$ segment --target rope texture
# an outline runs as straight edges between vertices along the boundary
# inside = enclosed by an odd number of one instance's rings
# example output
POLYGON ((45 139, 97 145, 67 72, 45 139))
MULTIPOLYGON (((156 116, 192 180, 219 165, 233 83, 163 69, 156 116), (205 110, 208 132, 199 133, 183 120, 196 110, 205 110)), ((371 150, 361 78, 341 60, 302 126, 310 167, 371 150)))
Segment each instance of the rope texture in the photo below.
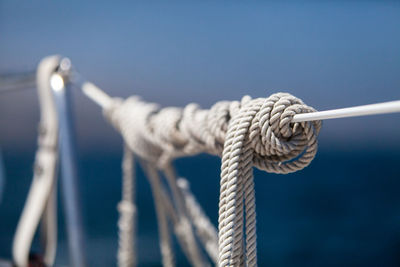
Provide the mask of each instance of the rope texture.
POLYGON ((158 229, 160 238, 160 246, 163 266, 167 267, 171 267, 175 266, 175 258, 173 250, 172 245, 171 235, 168 223, 168 215, 172 218, 174 222, 178 221, 177 216, 174 209, 170 199, 162 185, 159 175, 157 171, 152 165, 145 161, 141 161, 141 164, 145 172, 151 186, 155 206, 158 225, 158 229))
MULTIPOLYGON (((175 266, 173 249, 171 243, 171 235, 168 222, 171 223, 178 242, 184 253, 193 266, 209 266, 197 244, 193 230, 194 223, 188 212, 184 209, 184 213, 178 209, 178 206, 188 207, 187 201, 184 197, 184 193, 178 185, 172 166, 168 166, 163 172, 166 177, 169 175, 174 175, 174 185, 177 186, 175 194, 182 196, 179 201, 181 201, 178 205, 177 200, 177 196, 169 196, 168 191, 173 191, 173 189, 167 190, 163 184, 157 169, 146 161, 141 161, 141 164, 150 183, 152 190, 157 214, 160 238, 160 246, 164 266, 175 266)), ((215 247, 217 247, 217 242, 215 242, 215 247)))
POLYGON ((127 146, 125 146, 124 151, 122 165, 123 178, 122 183, 122 199, 117 206, 120 216, 118 223, 119 233, 119 245, 117 257, 119 267, 131 267, 136 266, 136 251, 135 247, 136 225, 136 216, 135 195, 135 175, 133 166, 134 162, 133 154, 127 146))
MULTIPOLYGON (((123 137, 130 149, 141 158, 166 172, 178 213, 186 219, 188 215, 182 205, 182 199, 175 187, 176 182, 168 174, 168 165, 172 159, 204 152, 222 156, 219 213, 219 247, 218 266, 257 266, 256 243, 256 219, 254 183, 252 166, 268 172, 285 174, 297 171, 309 165, 317 152, 317 136, 321 127, 321 121, 292 123, 293 115, 301 113, 314 112, 314 109, 306 105, 299 99, 287 93, 276 93, 267 98, 252 98, 248 96, 243 97, 241 101, 220 101, 207 110, 201 109, 195 104, 189 104, 184 109, 171 107, 161 109, 155 104, 145 102, 136 96, 124 100, 115 98, 112 107, 104 111, 106 116, 123 137)), ((193 250, 190 254, 192 259, 201 260, 193 250)), ((189 243, 195 244, 189 235, 189 243)))
POLYGON ((209 256, 216 265, 218 261, 218 237, 217 230, 206 215, 193 194, 190 190, 189 182, 183 178, 178 178, 177 184, 181 191, 184 197, 185 201, 186 208, 196 230, 196 233, 209 256))

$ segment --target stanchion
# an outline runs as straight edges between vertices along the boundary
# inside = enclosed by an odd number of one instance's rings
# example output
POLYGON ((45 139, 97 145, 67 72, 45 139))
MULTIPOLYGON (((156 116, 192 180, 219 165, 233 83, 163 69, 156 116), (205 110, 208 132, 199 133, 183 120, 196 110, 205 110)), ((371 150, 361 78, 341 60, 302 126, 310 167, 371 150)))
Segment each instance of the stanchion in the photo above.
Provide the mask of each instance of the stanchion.
MULTIPOLYGON (((61 175, 61 187, 68 238, 69 249, 71 260, 70 265, 76 267, 81 267, 86 266, 83 229, 79 202, 79 196, 77 182, 77 165, 75 161, 76 157, 75 146, 72 129, 70 102, 70 92, 71 86, 67 82, 66 84, 60 75, 56 74, 49 80, 54 94, 59 122, 59 144, 61 175)), ((60 68, 66 68, 68 67, 66 62, 61 61, 60 68)))

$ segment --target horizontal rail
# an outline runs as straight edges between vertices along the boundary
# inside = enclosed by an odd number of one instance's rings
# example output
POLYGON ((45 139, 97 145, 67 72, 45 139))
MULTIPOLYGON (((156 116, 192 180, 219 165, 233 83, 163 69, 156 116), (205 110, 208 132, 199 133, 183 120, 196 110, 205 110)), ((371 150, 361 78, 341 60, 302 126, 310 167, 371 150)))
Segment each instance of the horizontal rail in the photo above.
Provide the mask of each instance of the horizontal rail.
POLYGON ((315 112, 309 113, 297 114, 293 117, 292 122, 312 121, 316 120, 337 119, 337 118, 354 117, 372 115, 393 113, 400 112, 400 100, 398 101, 393 101, 381 103, 366 105, 352 107, 346 108, 315 112))
MULTIPOLYGON (((358 106, 338 109, 298 114, 294 115, 292 122, 297 122, 332 119, 373 115, 393 113, 400 112, 400 100, 394 101, 358 106)), ((97 86, 90 82, 81 78, 79 74, 74 71, 71 76, 71 81, 76 87, 80 88, 85 95, 103 108, 108 108, 112 103, 112 98, 97 86)), ((17 89, 21 89, 21 87, 30 86, 34 79, 31 72, 27 72, 20 75, 6 75, 0 76, 0 85, 3 85, 3 88, 0 87, 0 93, 17 89), (10 80, 14 80, 15 84, 10 83, 10 80)), ((56 72, 53 76, 60 76, 55 78, 56 81, 65 78, 65 76, 56 72)), ((65 58, 68 63, 70 64, 69 60, 65 58)))
MULTIPOLYGON (((309 113, 297 114, 293 117, 292 122, 298 122, 319 120, 334 119, 348 117, 354 117, 372 115, 393 113, 400 112, 400 100, 398 101, 394 101, 374 104, 358 106, 346 108, 329 110, 325 111, 321 111, 309 113)), ((83 92, 87 96, 92 100, 102 107, 107 108, 111 105, 112 101, 111 97, 94 84, 89 82, 83 82, 81 86, 83 92)))

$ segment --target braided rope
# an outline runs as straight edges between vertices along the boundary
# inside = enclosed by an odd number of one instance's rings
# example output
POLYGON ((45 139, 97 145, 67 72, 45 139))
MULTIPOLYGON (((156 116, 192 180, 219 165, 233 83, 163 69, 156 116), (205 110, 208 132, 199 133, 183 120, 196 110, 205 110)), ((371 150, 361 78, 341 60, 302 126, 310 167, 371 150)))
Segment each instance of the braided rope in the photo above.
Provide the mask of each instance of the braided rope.
MULTIPOLYGON (((175 234, 180 245, 185 255, 194 266, 208 266, 208 265, 201 255, 193 234, 192 225, 193 222, 187 217, 182 217, 181 211, 176 208, 173 203, 177 197, 173 200, 169 195, 164 187, 157 169, 146 161, 140 161, 152 188, 153 196, 156 208, 159 228, 161 252, 164 266, 174 266, 174 256, 171 243, 170 232, 168 224, 169 220, 172 223, 175 234)), ((170 165, 164 172, 170 174, 175 181, 176 176, 170 165)), ((181 205, 187 206, 186 200, 182 198, 180 206, 181 205)), ((183 195, 180 189, 178 194, 183 195)), ((177 181, 173 183, 177 186, 177 181)))
POLYGON ((222 158, 221 177, 221 189, 219 219, 219 266, 234 266, 241 265, 237 258, 237 249, 240 245, 243 227, 242 210, 243 200, 245 205, 246 266, 257 266, 256 239, 256 225, 255 196, 252 166, 254 165, 269 172, 282 173, 289 173, 303 168, 309 164, 314 157, 317 150, 316 136, 320 128, 320 122, 291 124, 291 118, 296 114, 302 112, 310 112, 314 110, 304 105, 299 99, 287 94, 276 94, 266 99, 244 100, 241 109, 232 119, 227 132, 222 158))
MULTIPOLYGON (((254 182, 252 166, 268 172, 284 174, 294 172, 308 166, 317 153, 317 138, 321 125, 321 121, 292 123, 293 115, 301 113, 314 112, 314 109, 306 105, 299 99, 287 93, 276 93, 267 98, 252 99, 248 96, 243 97, 241 101, 224 101, 216 103, 208 110, 201 109, 195 104, 190 104, 183 108, 160 108, 154 104, 145 102, 136 97, 131 97, 125 100, 114 99, 113 105, 104 112, 111 122, 121 133, 130 149, 145 160, 165 171, 170 161, 175 158, 204 152, 222 156, 220 188, 219 220, 219 266, 257 266, 256 243, 256 216, 254 182)), ((178 213, 185 214, 184 209, 178 207, 178 213)), ((179 205, 182 200, 174 199, 175 203, 179 205)), ((173 190, 175 181, 171 181, 170 185, 173 190)), ((191 245, 195 242, 189 237, 191 245)), ((174 192, 175 197, 179 194, 174 192)))
POLYGON ((177 232, 178 230, 178 236, 182 237, 183 244, 181 246, 187 249, 189 254, 188 257, 191 262, 193 266, 203 267, 208 265, 196 241, 190 219, 186 208, 184 196, 183 195, 177 184, 177 177, 174 170, 171 165, 167 164, 164 167, 163 171, 167 179, 169 185, 171 189, 174 202, 176 205, 177 213, 179 217, 179 221, 176 227, 177 232))
POLYGON ((206 215, 194 196, 190 190, 189 182, 185 178, 180 178, 177 180, 177 184, 182 193, 184 197, 185 204, 191 221, 196 229, 196 233, 212 261, 217 265, 218 257, 218 237, 217 230, 206 215))
POLYGON ((168 224, 168 213, 173 216, 174 219, 177 220, 176 214, 174 213, 174 209, 162 187, 162 185, 157 170, 148 163, 144 161, 141 161, 141 164, 146 174, 151 186, 155 206, 158 225, 158 229, 160 237, 160 246, 163 266, 167 267, 171 267, 175 266, 175 259, 173 250, 172 245, 171 235, 168 224))
POLYGON ((118 266, 123 267, 131 267, 136 266, 136 251, 135 246, 136 238, 136 208, 134 200, 135 200, 135 177, 133 165, 134 163, 133 155, 129 148, 125 145, 122 164, 123 175, 122 188, 122 199, 118 205, 118 209, 120 216, 118 223, 119 233, 119 245, 117 257, 118 261, 118 266))

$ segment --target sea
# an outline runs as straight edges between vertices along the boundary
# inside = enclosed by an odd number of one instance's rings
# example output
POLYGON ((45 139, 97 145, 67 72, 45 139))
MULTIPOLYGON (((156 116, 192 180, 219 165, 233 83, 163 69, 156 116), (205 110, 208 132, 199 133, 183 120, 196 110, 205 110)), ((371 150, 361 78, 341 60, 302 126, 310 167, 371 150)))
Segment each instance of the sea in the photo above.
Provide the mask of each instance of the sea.
MULTIPOLYGON (((310 166, 298 172, 287 175, 277 175, 255 170, 256 197, 257 203, 258 265, 263 266, 295 267, 303 266, 400 266, 400 151, 387 149, 383 150, 365 147, 355 149, 337 148, 333 146, 328 149, 321 149, 310 166)), ((84 225, 84 245, 88 266, 116 266, 116 254, 118 245, 117 232, 118 213, 116 207, 121 197, 121 150, 97 152, 78 151, 77 161, 79 168, 79 190, 81 209, 84 225)), ((0 258, 10 260, 13 236, 32 178, 32 169, 35 150, 22 152, 3 151, 6 176, 3 196, 0 203, 0 258)), ((214 225, 217 225, 219 189, 220 158, 203 154, 197 156, 179 159, 174 162, 179 176, 189 179, 191 189, 214 225)), ((139 266, 161 266, 156 216, 149 184, 139 167, 137 167, 137 182, 138 232, 137 245, 139 266)), ((58 187, 58 242, 56 266, 70 266, 67 239, 65 228, 60 183, 58 187)), ((174 243, 177 266, 189 266, 175 239, 174 243)), ((32 248, 32 252, 39 252, 39 239, 37 235, 32 248)))

